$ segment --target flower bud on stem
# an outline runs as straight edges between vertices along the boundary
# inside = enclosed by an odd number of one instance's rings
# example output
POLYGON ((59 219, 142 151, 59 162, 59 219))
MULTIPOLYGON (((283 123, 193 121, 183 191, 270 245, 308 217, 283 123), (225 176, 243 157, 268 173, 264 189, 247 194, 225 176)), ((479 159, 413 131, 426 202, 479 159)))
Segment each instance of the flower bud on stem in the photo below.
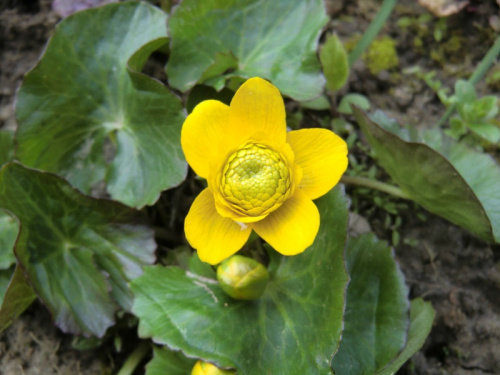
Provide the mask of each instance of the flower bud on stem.
POLYGON ((238 255, 234 255, 221 263, 217 270, 217 278, 223 290, 230 296, 235 299, 244 300, 253 300, 259 298, 263 293, 269 280, 269 274, 266 268, 256 260, 238 255))

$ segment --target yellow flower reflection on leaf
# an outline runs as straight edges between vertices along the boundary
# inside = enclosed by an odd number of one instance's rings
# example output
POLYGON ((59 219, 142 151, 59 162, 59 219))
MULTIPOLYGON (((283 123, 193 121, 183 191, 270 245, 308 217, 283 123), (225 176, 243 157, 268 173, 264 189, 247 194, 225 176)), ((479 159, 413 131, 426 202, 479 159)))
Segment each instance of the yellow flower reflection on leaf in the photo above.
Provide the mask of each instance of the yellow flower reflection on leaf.
POLYGON ((248 80, 237 90, 229 106, 215 100, 209 100, 199 103, 184 122, 181 135, 182 148, 189 164, 199 176, 207 179, 208 185, 195 200, 185 220, 185 231, 187 239, 193 248, 197 249, 200 259, 211 264, 216 264, 238 251, 245 243, 253 230, 282 255, 295 255, 302 252, 312 244, 318 231, 320 219, 318 210, 312 200, 325 194, 336 185, 347 166, 347 147, 344 141, 332 132, 325 129, 305 129, 287 132, 284 102, 277 88, 263 79, 253 78, 248 80))

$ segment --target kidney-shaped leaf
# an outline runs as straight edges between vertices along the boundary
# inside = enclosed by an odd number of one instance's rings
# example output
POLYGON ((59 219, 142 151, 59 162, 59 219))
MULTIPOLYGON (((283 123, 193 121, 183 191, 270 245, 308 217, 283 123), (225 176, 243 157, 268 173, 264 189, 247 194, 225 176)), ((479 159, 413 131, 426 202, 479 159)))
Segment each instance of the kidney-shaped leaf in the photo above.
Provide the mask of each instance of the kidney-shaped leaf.
POLYGON ((239 374, 325 374, 331 372, 329 364, 340 338, 347 275, 344 267, 343 252, 346 235, 347 204, 340 187, 316 201, 321 215, 321 226, 314 244, 302 254, 293 257, 273 256, 273 262, 270 266, 271 279, 262 297, 251 302, 233 300, 224 293, 215 279, 196 275, 176 267, 147 267, 143 276, 131 283, 135 297, 133 311, 140 319, 139 330, 140 337, 152 337, 155 342, 183 352, 190 357, 197 357, 215 363, 220 367, 235 367, 239 374))
POLYGON ((109 194, 115 199, 135 207, 154 203, 162 190, 175 186, 183 180, 187 169, 180 146, 180 129, 184 116, 180 100, 161 83, 138 72, 151 52, 166 43, 166 14, 156 8, 145 3, 129 2, 109 5, 76 13, 59 23, 39 63, 25 78, 18 95, 16 112, 19 126, 16 136, 18 144, 16 157, 26 165, 59 174, 84 192, 89 193, 93 187, 105 180, 109 194))
POLYGON ((206 78, 213 78, 213 73, 220 73, 229 68, 229 76, 240 76, 246 78, 257 76, 271 80, 284 94, 298 100, 309 100, 320 95, 323 89, 324 81, 316 54, 320 32, 327 21, 323 1, 319 0, 275 0, 271 1, 251 0, 184 0, 174 11, 169 21, 169 28, 171 39, 171 54, 167 67, 169 83, 184 92, 206 78))
POLYGON ((407 296, 408 292, 401 272, 395 262, 391 249, 370 234, 350 239, 346 251, 346 265, 351 280, 347 290, 344 329, 339 349, 332 360, 332 367, 337 375, 372 375, 387 365, 403 348, 407 339, 407 332, 409 325, 409 302, 407 296))
POLYGON ((153 231, 139 222, 138 212, 116 202, 91 198, 82 194, 73 188, 65 181, 54 175, 29 169, 14 161, 4 166, 0 173, 0 206, 16 215, 20 222, 21 229, 15 248, 16 254, 37 294, 47 306, 53 315, 57 325, 64 331, 102 336, 107 328, 113 324, 117 303, 127 310, 132 306, 132 296, 127 283, 142 274, 142 265, 153 263, 155 246, 153 231))
POLYGON ((420 141, 408 141, 382 127, 370 119, 359 108, 354 108, 353 112, 370 145, 375 152, 378 160, 396 182, 410 197, 429 211, 441 216, 488 241, 500 241, 500 188, 500 168, 489 155, 477 152, 448 138, 439 135, 427 144, 420 141))

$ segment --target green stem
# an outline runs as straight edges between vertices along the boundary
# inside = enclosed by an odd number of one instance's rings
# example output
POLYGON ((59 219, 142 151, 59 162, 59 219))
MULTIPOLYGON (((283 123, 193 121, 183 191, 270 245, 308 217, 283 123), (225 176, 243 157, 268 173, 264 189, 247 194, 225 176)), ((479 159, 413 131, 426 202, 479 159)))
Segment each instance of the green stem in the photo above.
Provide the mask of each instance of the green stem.
POLYGON ((388 18, 397 2, 397 0, 384 0, 379 11, 364 33, 362 37, 355 47, 348 56, 349 65, 352 66, 358 58, 362 56, 365 51, 378 34, 388 18))
POLYGON ((411 197, 396 186, 381 182, 373 179, 362 177, 357 177, 344 175, 340 181, 345 184, 355 185, 369 188, 381 191, 389 194, 393 196, 398 198, 411 200, 411 197))
POLYGON ((151 347, 150 342, 146 341, 142 341, 127 359, 120 370, 116 375, 131 375, 134 371, 138 365, 143 359, 149 351, 151 347))
MULTIPOLYGON (((481 80, 500 54, 500 35, 493 45, 484 57, 470 77, 468 81, 474 85, 478 83, 481 80)), ((442 126, 454 112, 456 108, 456 104, 455 103, 450 106, 442 117, 439 121, 437 125, 442 126)))

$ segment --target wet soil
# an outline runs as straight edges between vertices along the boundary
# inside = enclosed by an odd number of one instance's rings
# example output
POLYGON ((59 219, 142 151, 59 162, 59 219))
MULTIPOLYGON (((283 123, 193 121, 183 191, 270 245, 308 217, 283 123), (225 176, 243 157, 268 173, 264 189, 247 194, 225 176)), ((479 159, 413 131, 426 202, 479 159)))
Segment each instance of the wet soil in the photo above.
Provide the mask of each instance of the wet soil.
MULTIPOLYGON (((394 241, 394 228, 386 224, 387 212, 360 196, 358 210, 379 237, 395 243, 395 253, 409 285, 411 298, 422 297, 433 304, 437 314, 432 331, 423 348, 398 373, 405 375, 432 375, 436 374, 471 375, 500 374, 500 246, 486 244, 446 221, 410 206, 394 215, 400 218, 397 230, 400 241, 394 241)), ((431 17, 418 19, 427 12, 411 0, 401 0, 380 35, 394 39, 398 58, 398 65, 375 73, 370 70, 370 63, 360 59, 355 65, 349 83, 342 93, 355 92, 367 95, 374 108, 380 108, 403 123, 421 127, 436 123, 445 110, 434 92, 417 75, 408 73, 408 68, 419 67, 423 72, 436 71, 436 77, 446 87, 452 87, 456 79, 469 76, 496 37, 500 8, 495 1, 472 2, 467 9, 442 21, 431 17), (400 19, 409 18, 409 26, 401 27, 400 19)), ((42 304, 36 303, 0 336, 0 373, 9 375, 26 374, 103 374, 115 372, 126 353, 118 355, 114 345, 108 344, 101 349, 80 351, 73 348, 71 336, 62 334, 53 324, 50 316, 42 304)), ((24 74, 35 64, 60 17, 51 10, 51 0, 4 0, 0 5, 0 127, 14 129, 16 125, 14 115, 15 94, 24 74)), ((373 0, 328 1, 328 11, 332 18, 327 30, 336 31, 347 46, 356 40, 377 12, 380 2, 373 0)), ((498 94, 498 83, 483 81, 476 87, 481 94, 498 94)), ((355 190, 348 187, 348 193, 357 194, 355 190)))

